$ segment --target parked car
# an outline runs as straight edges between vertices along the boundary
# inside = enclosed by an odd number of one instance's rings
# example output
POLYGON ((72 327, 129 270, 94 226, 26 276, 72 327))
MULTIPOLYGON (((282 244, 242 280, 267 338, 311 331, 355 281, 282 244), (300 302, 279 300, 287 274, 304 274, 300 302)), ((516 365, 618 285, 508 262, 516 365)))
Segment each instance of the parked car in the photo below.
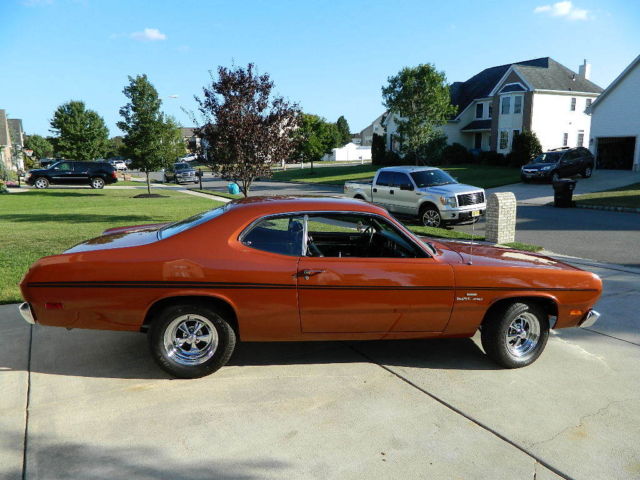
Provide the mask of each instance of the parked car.
POLYGON ((108 163, 112 165, 117 171, 126 171, 127 169, 127 164, 122 160, 109 160, 109 162, 108 163))
POLYGON ((50 184, 59 185, 89 185, 93 188, 100 189, 109 184, 117 182, 117 177, 115 168, 107 162, 87 162, 59 161, 49 166, 48 168, 31 170, 27 173, 26 182, 38 189, 48 188, 50 184))
POLYGON ((404 166, 400 167, 388 167, 378 170, 372 182, 347 181, 344 186, 344 195, 368 201, 386 207, 391 213, 416 217, 424 226, 440 227, 447 223, 453 224, 468 221, 477 221, 486 211, 485 193, 484 189, 459 183, 445 171, 434 167, 420 167, 404 166))
POLYGON ((147 332, 153 357, 161 367, 174 376, 187 378, 208 375, 227 363, 237 341, 375 340, 470 337, 481 327, 482 344, 488 356, 504 368, 529 366, 543 352, 550 329, 592 325, 599 316, 592 308, 601 293, 602 283, 598 276, 544 256, 514 250, 417 237, 383 209, 366 202, 343 198, 249 197, 174 223, 113 228, 62 253, 40 259, 29 270, 20 284, 25 302, 18 308, 27 322, 60 327, 147 332))
POLYGON ((172 181, 178 184, 188 182, 198 183, 198 178, 196 174, 196 170, 189 164, 185 162, 178 162, 164 172, 164 178, 166 183, 172 181))
POLYGON ((583 147, 565 148, 553 150, 543 153, 527 164, 521 167, 521 180, 526 183, 535 180, 555 181, 561 178, 581 174, 585 179, 592 175, 595 163, 595 159, 589 150, 583 147))

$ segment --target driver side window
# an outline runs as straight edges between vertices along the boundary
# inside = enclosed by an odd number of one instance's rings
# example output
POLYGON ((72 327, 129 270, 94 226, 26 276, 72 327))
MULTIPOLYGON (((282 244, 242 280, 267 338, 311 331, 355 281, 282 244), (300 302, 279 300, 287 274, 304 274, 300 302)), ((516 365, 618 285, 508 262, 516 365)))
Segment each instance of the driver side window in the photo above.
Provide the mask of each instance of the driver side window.
POLYGON ((426 257, 425 253, 385 220, 377 216, 352 214, 324 214, 320 215, 309 215, 307 222, 307 239, 306 256, 377 258, 407 258, 426 257))

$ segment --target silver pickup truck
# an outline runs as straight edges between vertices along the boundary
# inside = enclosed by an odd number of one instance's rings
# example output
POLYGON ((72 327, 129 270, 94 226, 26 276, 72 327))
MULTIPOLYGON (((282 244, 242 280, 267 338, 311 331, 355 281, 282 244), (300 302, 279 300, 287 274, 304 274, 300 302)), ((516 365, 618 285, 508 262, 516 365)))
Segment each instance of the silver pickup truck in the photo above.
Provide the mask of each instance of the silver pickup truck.
POLYGON ((346 182, 344 186, 344 196, 362 199, 380 205, 395 214, 416 216, 424 226, 440 227, 447 223, 457 223, 477 220, 486 211, 485 194, 483 189, 459 183, 445 171, 434 167, 423 167, 402 166, 398 167, 388 167, 378 170, 372 182, 364 183, 352 181, 346 182))

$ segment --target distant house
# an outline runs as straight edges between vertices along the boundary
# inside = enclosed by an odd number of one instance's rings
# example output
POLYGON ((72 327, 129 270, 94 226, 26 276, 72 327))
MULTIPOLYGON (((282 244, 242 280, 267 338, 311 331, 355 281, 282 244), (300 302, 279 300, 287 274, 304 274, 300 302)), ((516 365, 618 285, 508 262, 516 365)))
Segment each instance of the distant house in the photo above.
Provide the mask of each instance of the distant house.
POLYGON ((597 168, 603 168, 620 169, 640 171, 640 54, 607 88, 591 106, 592 121, 591 119, 590 147, 597 160, 597 168))
POLYGON ((14 166, 21 170, 24 170, 24 163, 23 154, 25 137, 22 125, 22 119, 9 119, 7 120, 12 146, 13 154, 15 158, 14 166))
POLYGON ((5 109, 0 109, 0 161, 5 169, 9 170, 13 169, 12 157, 13 153, 11 143, 11 138, 5 109))
POLYGON ((384 135, 385 130, 384 129, 383 122, 384 118, 387 114, 387 111, 376 118, 371 124, 361 131, 359 135, 360 141, 360 145, 365 146, 371 146, 372 144, 373 134, 384 135))
POLYGON ((0 108, 0 162, 6 169, 11 170, 24 169, 23 151, 24 145, 24 133, 21 119, 11 119, 7 118, 6 111, 0 108))
POLYGON ((338 161, 336 162, 345 161, 371 161, 371 146, 361 146, 351 142, 339 148, 334 148, 330 154, 326 154, 322 159, 324 161, 338 161))
POLYGON ((184 143, 185 141, 185 146, 189 152, 195 153, 200 147, 201 143, 201 138, 195 134, 195 127, 182 127, 181 132, 184 143))
MULTIPOLYGON (((490 150, 505 154, 510 152, 514 136, 524 130, 535 131, 544 150, 561 147, 586 146, 590 128, 590 116, 586 113, 587 109, 603 90, 589 80, 591 67, 586 60, 577 73, 548 57, 544 57, 485 69, 464 82, 455 82, 450 86, 451 101, 457 108, 457 113, 443 128, 449 143, 459 143, 471 150, 490 150)), ((382 123, 386 128, 386 145, 389 150, 398 151, 400 139, 397 134, 396 117, 392 115, 382 123)))

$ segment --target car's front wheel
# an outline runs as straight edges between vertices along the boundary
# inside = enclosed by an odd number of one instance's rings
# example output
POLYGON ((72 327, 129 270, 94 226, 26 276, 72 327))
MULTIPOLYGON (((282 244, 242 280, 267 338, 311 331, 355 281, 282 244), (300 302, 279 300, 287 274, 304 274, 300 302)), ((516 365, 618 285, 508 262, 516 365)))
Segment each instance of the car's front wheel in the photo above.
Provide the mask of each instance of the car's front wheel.
POLYGON ((184 304, 170 306, 163 310, 153 322, 149 331, 149 342, 152 355, 159 366, 172 375, 179 378, 197 378, 211 374, 226 364, 234 350, 236 341, 235 332, 228 322, 226 312, 203 305, 190 305, 184 304))
POLYGON ((105 185, 105 180, 100 177, 94 177, 90 179, 90 182, 91 188, 98 189, 103 189, 105 185))
POLYGON ((515 302, 490 313, 483 323, 481 333, 482 345, 486 353, 493 361, 506 368, 520 368, 531 364, 539 357, 546 345, 549 333, 548 317, 543 310, 534 304, 515 302))
POLYGON ((421 209, 420 214, 420 219, 421 223, 425 226, 439 228, 441 227, 443 223, 439 210, 435 206, 431 205, 427 205, 421 209))
POLYGON ((40 189, 44 189, 48 188, 50 183, 47 178, 43 177, 40 177, 35 180, 33 184, 35 188, 40 189))
POLYGON ((592 176, 592 169, 589 165, 588 167, 586 167, 582 173, 582 175, 584 178, 588 178, 592 176))

